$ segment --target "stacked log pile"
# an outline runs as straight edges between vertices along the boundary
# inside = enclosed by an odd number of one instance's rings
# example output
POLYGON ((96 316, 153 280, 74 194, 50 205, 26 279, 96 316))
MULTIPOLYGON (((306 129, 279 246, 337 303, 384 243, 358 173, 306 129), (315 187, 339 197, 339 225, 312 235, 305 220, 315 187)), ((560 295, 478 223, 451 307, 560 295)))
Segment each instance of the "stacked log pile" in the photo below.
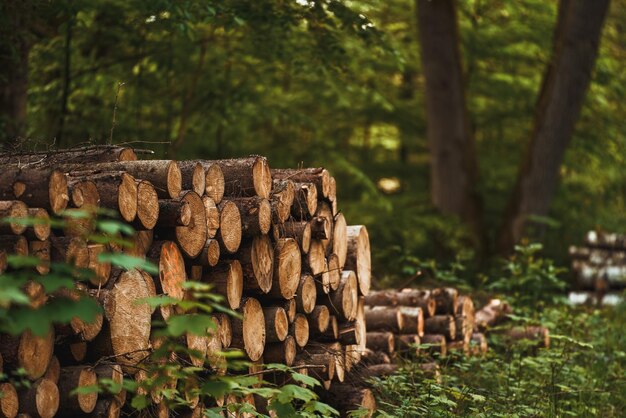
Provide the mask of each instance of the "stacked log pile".
MULTIPOLYGON (((28 216, 43 218, 79 210, 95 214, 97 209, 108 209, 135 229, 132 246, 91 242, 92 220, 69 217, 65 227, 55 230, 44 224, 26 228, 18 223, 0 224, 0 271, 7 269, 6 254, 32 254, 43 260, 36 272, 45 275, 49 271, 45 261, 64 261, 96 272, 91 279, 50 297, 90 297, 103 306, 103 313, 94 324, 75 318, 70 324, 52 328, 44 338, 26 333, 19 337, 0 336, 0 351, 6 372, 24 367, 31 388, 16 390, 9 382, 1 385, 0 416, 13 417, 19 412, 31 417, 75 416, 116 417, 126 406, 125 394, 74 394, 74 388, 92 385, 99 379, 131 377, 139 382, 150 377, 139 366, 162 341, 152 333, 152 320, 167 321, 177 310, 171 306, 151 307, 136 300, 162 294, 179 301, 191 297, 183 286, 187 279, 211 284, 215 293, 223 296, 225 305, 241 314, 239 318, 217 313, 213 317, 218 330, 212 337, 185 336, 187 346, 203 354, 203 358, 179 356, 172 360, 224 373, 221 350, 240 349, 257 366, 263 362, 298 366, 299 371, 319 378, 336 395, 345 391, 346 376, 365 352, 365 299, 370 287, 370 250, 367 229, 361 225, 350 226, 338 208, 335 179, 323 168, 271 169, 264 156, 225 160, 139 160, 131 148, 109 146, 39 153, 0 155, 4 168, 0 176, 0 218, 20 218, 28 216), (149 260, 158 266, 158 276, 138 270, 123 271, 97 260, 103 252, 121 252, 149 260)), ((342 412, 359 403, 374 411, 373 394, 364 388, 348 396, 338 396, 334 403, 342 412)), ((168 402, 157 394, 150 394, 154 404, 151 415, 168 416, 168 402)), ((46 303, 46 296, 40 285, 32 284, 27 291, 35 307, 46 303)), ((230 398, 195 401, 194 414, 202 413, 202 407, 242 401, 230 398)), ((256 399, 259 410, 264 410, 263 400, 256 399)), ((243 401, 254 404, 252 397, 243 401)))
POLYGON ((598 292, 604 294, 611 291, 620 291, 626 287, 626 236, 618 234, 595 231, 589 231, 585 238, 583 247, 571 246, 569 250, 572 270, 575 276, 577 290, 598 292))

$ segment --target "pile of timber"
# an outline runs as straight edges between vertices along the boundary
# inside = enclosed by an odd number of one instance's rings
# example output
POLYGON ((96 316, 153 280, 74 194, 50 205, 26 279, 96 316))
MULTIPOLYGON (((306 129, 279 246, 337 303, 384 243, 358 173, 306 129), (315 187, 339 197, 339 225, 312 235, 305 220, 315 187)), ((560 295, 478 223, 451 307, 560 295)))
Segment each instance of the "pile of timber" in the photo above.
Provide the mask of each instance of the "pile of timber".
MULTIPOLYGON (((576 290, 583 291, 599 292, 603 294, 612 291, 620 291, 626 288, 626 235, 596 231, 588 231, 582 246, 570 246, 569 251, 572 271, 575 276, 576 290)), ((589 298, 594 298, 593 293, 588 293, 589 298)))
MULTIPOLYGON (((43 219, 81 210, 96 214, 107 208, 135 229, 131 246, 91 242, 94 221, 69 216, 64 228, 52 229, 46 223, 27 228, 17 223, 0 224, 0 271, 7 270, 7 254, 31 254, 42 259, 36 273, 46 276, 50 262, 65 262, 95 271, 92 278, 48 297, 91 298, 103 306, 103 314, 92 324, 75 317, 69 324, 51 328, 45 337, 0 335, 1 366, 7 374, 23 367, 31 387, 17 389, 9 383, 1 384, 0 417, 13 417, 20 413, 25 417, 116 417, 129 408, 124 391, 118 395, 74 393, 75 388, 92 385, 101 378, 133 378, 139 382, 150 378, 141 366, 163 342, 153 333, 152 320, 167 321, 177 310, 171 306, 152 307, 135 301, 161 294, 180 301, 192 297, 184 288, 185 281, 192 280, 211 284, 214 292, 223 296, 225 305, 241 314, 240 319, 217 313, 213 316, 218 331, 208 336, 184 336, 187 346, 203 354, 201 358, 173 354, 171 361, 206 368, 209 373, 225 373, 222 350, 241 349, 257 369, 262 363, 280 363, 297 367, 299 372, 317 377, 335 396, 348 390, 344 383, 348 372, 359 362, 366 345, 365 299, 370 287, 370 250, 367 229, 361 225, 350 226, 338 208, 335 179, 324 168, 272 169, 262 156, 222 160, 139 160, 131 148, 107 146, 22 154, 0 154, 0 218, 36 217, 43 219), (150 260, 159 267, 157 276, 138 270, 119 270, 97 260, 103 252, 120 252, 150 260)), ((243 400, 229 396, 219 399, 193 399, 193 408, 174 412, 199 417, 204 408, 244 401, 264 412, 266 400, 250 397, 243 400)), ((362 404, 373 412, 375 403, 370 390, 363 388, 335 398, 333 405, 343 412, 362 404)), ((146 393, 153 401, 149 416, 168 416, 170 404, 161 393, 146 393)), ((35 280, 27 288, 33 308, 45 304, 48 296, 35 280)), ((265 376, 280 381, 284 376, 265 376)))

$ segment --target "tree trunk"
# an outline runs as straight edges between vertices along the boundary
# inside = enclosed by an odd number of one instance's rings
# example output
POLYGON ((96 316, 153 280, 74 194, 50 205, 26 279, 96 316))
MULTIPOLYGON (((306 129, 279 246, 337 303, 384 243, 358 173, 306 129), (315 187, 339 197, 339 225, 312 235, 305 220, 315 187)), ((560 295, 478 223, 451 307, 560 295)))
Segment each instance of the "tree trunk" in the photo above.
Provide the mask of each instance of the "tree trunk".
MULTIPOLYGON (((559 171, 567 147, 572 137, 590 82, 599 47, 601 32, 610 0, 587 1, 577 0, 560 0, 559 9, 554 39, 552 58, 544 77, 536 108, 533 132, 505 215, 505 219, 500 233, 498 246, 501 252, 509 252, 520 239, 530 233, 529 228, 532 224, 532 216, 547 216, 559 181, 559 171)), ((541 235, 541 225, 535 225, 539 227, 535 232, 541 235)))
POLYGON ((422 63, 425 81, 427 116, 427 133, 430 150, 431 178, 431 199, 435 207, 445 214, 457 216, 468 225, 473 235, 475 246, 480 248, 482 241, 482 218, 480 198, 475 188, 478 178, 477 162, 475 152, 475 142, 471 129, 465 101, 465 92, 460 53, 455 0, 416 0, 422 63))

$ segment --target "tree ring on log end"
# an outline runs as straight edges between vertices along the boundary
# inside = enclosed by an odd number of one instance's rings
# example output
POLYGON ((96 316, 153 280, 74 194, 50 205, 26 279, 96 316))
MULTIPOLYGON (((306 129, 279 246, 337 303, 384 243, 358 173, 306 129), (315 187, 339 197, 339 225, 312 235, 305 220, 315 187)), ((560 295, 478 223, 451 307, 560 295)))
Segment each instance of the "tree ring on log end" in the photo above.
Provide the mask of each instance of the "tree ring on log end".
MULTIPOLYGON (((49 180, 49 193, 50 207, 54 214, 58 214, 66 208, 69 200, 69 195, 68 184, 66 175, 59 171, 53 170, 49 180)), ((133 220, 131 219, 127 221, 133 220)))
POLYGON ((197 257, 204 247, 207 237, 207 228, 205 210, 202 200, 198 194, 192 191, 187 191, 181 199, 188 204, 192 214, 192 218, 188 226, 178 226, 175 231, 177 240, 183 252, 191 258, 197 257))
POLYGON ((236 204, 230 201, 222 202, 220 216, 220 228, 218 233, 227 252, 231 253, 235 253, 238 249, 241 243, 242 233, 240 212, 236 204))
POLYGON ((243 332, 244 348, 249 357, 252 361, 256 361, 261 358, 264 350, 265 342, 265 324, 263 310, 259 302, 253 298, 247 298, 242 309, 243 319, 243 332))
POLYGON ((168 193, 172 199, 178 198, 182 190, 182 174, 178 163, 174 161, 169 161, 167 169, 167 183, 168 193))
POLYGON ((269 165, 266 158, 262 157, 257 157, 253 165, 252 170, 254 188, 257 195, 263 198, 269 199, 272 186, 272 179, 269 165))
POLYGON ((251 256, 253 268, 253 272, 259 288, 263 293, 267 293, 271 290, 273 279, 274 254, 271 242, 267 235, 263 235, 254 238, 252 245, 251 256))
POLYGON ((137 187, 137 197, 138 201, 137 210, 137 216, 142 226, 146 229, 153 229, 157 223, 159 212, 159 205, 157 193, 152 184, 146 181, 139 181, 137 187))
POLYGON ((130 222, 134 219, 137 213, 137 186, 134 178, 130 175, 126 173, 122 173, 119 187, 118 198, 118 207, 120 214, 125 221, 130 222))
POLYGON ((221 202, 223 198, 225 189, 225 182, 223 172, 218 164, 211 164, 206 171, 205 190, 205 194, 211 198, 217 204, 221 202))

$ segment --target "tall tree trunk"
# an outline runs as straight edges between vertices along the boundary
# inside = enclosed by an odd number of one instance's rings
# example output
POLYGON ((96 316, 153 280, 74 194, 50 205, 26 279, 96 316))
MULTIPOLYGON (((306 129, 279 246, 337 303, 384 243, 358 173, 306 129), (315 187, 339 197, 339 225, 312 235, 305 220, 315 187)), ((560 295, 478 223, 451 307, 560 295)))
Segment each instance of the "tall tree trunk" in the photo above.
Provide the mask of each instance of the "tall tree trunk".
MULTIPOLYGON (((611 0, 560 0, 559 9, 554 39, 553 55, 544 77, 536 108, 533 133, 519 173, 516 185, 505 215, 505 219, 499 238, 499 250, 507 253, 523 237, 528 234, 532 221, 531 216, 546 216, 558 184, 560 167, 567 147, 572 137, 591 78, 598 51, 602 27, 611 0)), ((536 224, 541 232, 541 224, 536 224)))
POLYGON ((481 249, 483 241, 482 214, 480 199, 475 189, 478 178, 478 173, 474 138, 471 130, 465 102, 465 93, 460 54, 455 0, 416 0, 422 64, 426 84, 427 132, 430 150, 431 178, 431 198, 434 205, 443 213, 457 216, 468 225, 474 236, 476 246, 481 249))
POLYGON ((0 10, 4 16, 0 20, 0 24, 5 27, 0 30, 0 78, 0 134, 3 139, 14 139, 25 135, 28 79, 28 58, 30 47, 26 34, 28 29, 26 21, 27 17, 22 14, 19 6, 15 7, 9 3, 3 2, 0 10))

